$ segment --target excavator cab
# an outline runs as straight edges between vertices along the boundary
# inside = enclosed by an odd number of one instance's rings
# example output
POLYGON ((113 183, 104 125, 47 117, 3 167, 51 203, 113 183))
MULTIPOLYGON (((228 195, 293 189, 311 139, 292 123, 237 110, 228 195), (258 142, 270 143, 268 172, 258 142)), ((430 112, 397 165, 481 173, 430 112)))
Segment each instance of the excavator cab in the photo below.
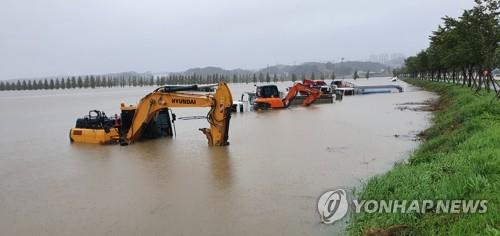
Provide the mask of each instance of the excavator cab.
MULTIPOLYGON (((145 123, 143 129, 141 133, 137 139, 142 140, 153 139, 163 137, 173 137, 173 119, 172 119, 174 115, 171 111, 171 109, 166 108, 154 113, 149 121, 145 123)), ((127 134, 131 127, 134 120, 134 116, 136 111, 136 106, 125 106, 125 104, 122 104, 121 109, 121 124, 119 128, 119 133, 123 136, 127 134)))
POLYGON ((257 86, 256 91, 256 98, 254 102, 254 109, 257 110, 263 110, 275 108, 283 108, 284 104, 280 96, 280 93, 276 85, 266 85, 262 86, 257 86))
POLYGON ((278 98, 280 97, 280 93, 276 85, 266 85, 264 86, 258 86, 256 92, 257 97, 264 98, 278 98))

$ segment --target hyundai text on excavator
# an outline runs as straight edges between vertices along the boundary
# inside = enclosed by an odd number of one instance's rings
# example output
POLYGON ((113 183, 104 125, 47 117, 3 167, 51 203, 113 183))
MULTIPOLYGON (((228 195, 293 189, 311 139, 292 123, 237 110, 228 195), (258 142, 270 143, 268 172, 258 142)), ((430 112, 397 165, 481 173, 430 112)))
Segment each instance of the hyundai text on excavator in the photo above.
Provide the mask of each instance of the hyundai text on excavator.
POLYGON ((276 85, 270 85, 258 86, 256 89, 256 97, 254 103, 254 109, 259 110, 272 109, 283 108, 287 108, 291 103, 296 96, 297 96, 298 92, 302 92, 308 94, 308 95, 301 105, 307 106, 314 102, 318 98, 323 94, 320 90, 306 86, 300 83, 295 83, 288 91, 287 95, 282 99, 279 91, 276 85))
POLYGON ((229 87, 224 83, 218 83, 215 93, 195 93, 192 91, 202 91, 199 86, 195 85, 189 86, 167 86, 161 87, 148 94, 141 99, 137 105, 133 106, 128 106, 122 103, 120 116, 116 115, 108 118, 104 113, 96 110, 90 112, 89 115, 77 120, 76 127, 70 130, 70 142, 103 144, 116 143, 126 145, 142 138, 154 138, 160 136, 172 136, 172 122, 176 121, 175 115, 171 112, 170 108, 181 108, 208 107, 210 110, 206 117, 211 127, 198 129, 207 136, 209 146, 224 146, 229 144, 228 139, 229 124, 231 116, 232 96, 229 87))

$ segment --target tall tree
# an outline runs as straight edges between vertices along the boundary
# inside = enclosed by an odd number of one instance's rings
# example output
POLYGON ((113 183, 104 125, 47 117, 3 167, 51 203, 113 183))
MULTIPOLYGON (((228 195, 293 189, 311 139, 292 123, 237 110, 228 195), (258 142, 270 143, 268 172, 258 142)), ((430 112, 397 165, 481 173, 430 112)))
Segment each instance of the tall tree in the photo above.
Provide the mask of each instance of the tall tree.
POLYGON ((259 82, 262 83, 264 82, 264 76, 261 71, 259 74, 259 82))
POLYGON ((89 76, 85 76, 84 78, 83 85, 84 88, 89 88, 90 86, 90 80, 89 76))
POLYGON ((464 10, 461 16, 457 18, 443 17, 443 23, 430 37, 430 46, 425 50, 421 52, 414 57, 410 57, 405 60, 405 65, 400 72, 407 75, 424 79, 429 78, 433 80, 449 82, 451 77, 451 82, 459 82, 470 87, 477 87, 478 90, 483 87, 490 88, 489 82, 493 82, 490 73, 483 73, 483 71, 490 71, 491 68, 499 65, 498 55, 500 38, 500 2, 497 0, 475 0, 476 5, 472 9, 464 10))
POLYGON ((55 88, 55 84, 53 79, 50 79, 49 85, 49 89, 54 89, 55 88))
POLYGON ((89 83, 89 87, 94 88, 96 87, 96 80, 94 76, 92 75, 91 74, 89 81, 90 81, 89 83))
POLYGON ((47 79, 44 79, 43 85, 43 89, 49 89, 49 84, 47 79))

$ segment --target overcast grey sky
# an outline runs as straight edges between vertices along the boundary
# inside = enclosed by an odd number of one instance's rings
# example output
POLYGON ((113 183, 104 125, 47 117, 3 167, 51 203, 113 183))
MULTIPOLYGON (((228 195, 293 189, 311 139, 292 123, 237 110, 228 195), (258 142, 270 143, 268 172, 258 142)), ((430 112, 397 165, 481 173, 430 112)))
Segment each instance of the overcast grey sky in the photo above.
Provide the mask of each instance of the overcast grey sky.
POLYGON ((428 36, 441 22, 440 18, 445 15, 459 16, 463 10, 473 6, 473 0, 323 0, 215 0, 210 1, 194 0, 0 0, 0 79, 6 79, 60 75, 91 74, 126 71, 181 71, 191 67, 215 66, 252 69, 275 64, 289 64, 311 61, 339 61, 341 57, 351 60, 366 60, 370 54, 399 52, 410 55, 428 46, 428 36))

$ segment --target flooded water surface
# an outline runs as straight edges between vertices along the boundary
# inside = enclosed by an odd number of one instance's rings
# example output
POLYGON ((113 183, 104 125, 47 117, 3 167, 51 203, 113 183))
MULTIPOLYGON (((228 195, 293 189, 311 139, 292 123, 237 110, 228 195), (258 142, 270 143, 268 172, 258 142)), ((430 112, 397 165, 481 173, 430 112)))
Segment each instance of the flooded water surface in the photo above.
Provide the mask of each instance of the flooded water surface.
MULTIPOLYGON (((288 109, 234 114, 231 123, 229 140, 231 144, 226 147, 208 147, 205 136, 196 129, 209 126, 205 120, 177 120, 176 125, 177 137, 140 142, 124 147, 117 145, 102 146, 70 143, 68 135, 76 120, 92 109, 104 110, 108 115, 118 113, 120 102, 135 103, 152 88, 139 88, 11 92, 0 93, 1 122, 0 151, 0 231, 2 235, 293 235, 332 235, 342 233, 344 226, 322 224, 317 211, 317 199, 325 191, 338 188, 360 186, 368 177, 386 172, 397 162, 405 159, 418 144, 412 137, 429 125, 430 113, 397 109, 397 104, 422 102, 435 96, 401 82, 396 82, 406 88, 404 93, 377 94, 345 97, 343 101, 332 104, 314 104, 309 107, 292 107, 288 109)), ((207 109, 173 109, 177 116, 206 115, 207 109)), ((254 91, 253 84, 230 85, 235 99, 244 91, 254 91)), ((367 80, 357 80, 356 84, 393 84, 387 77, 367 80)), ((279 83, 282 90, 291 83, 279 83)))

